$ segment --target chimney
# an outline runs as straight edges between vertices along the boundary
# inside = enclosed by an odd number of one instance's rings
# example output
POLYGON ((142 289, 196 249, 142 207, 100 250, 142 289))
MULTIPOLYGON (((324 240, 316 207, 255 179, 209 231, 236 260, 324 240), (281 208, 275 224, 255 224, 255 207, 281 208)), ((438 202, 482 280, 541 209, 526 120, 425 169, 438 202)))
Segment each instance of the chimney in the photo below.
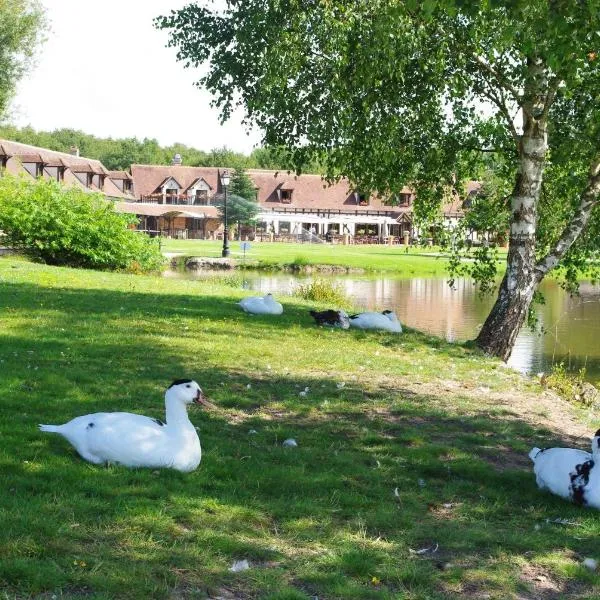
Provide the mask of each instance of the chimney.
POLYGON ((181 154, 178 153, 174 155, 172 159, 172 165, 175 166, 181 166, 182 164, 182 158, 181 154))
POLYGON ((70 154, 76 157, 79 157, 80 155, 79 148, 76 146, 71 146, 70 149, 70 154))

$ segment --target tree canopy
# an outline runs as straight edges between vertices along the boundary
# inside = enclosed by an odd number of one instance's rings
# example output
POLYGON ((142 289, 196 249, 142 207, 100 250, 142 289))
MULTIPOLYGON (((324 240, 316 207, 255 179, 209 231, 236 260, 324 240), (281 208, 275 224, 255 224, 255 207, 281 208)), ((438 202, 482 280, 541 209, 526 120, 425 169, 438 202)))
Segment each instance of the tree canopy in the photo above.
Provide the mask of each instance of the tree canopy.
MULTIPOLYGON (((297 169, 317 159, 330 179, 347 176, 360 188, 390 195, 410 183, 417 191, 416 211, 420 218, 436 216, 449 189, 486 163, 512 190, 505 199, 510 226, 507 267, 497 300, 476 341, 485 351, 507 359, 542 278, 562 261, 571 277, 598 248, 598 191, 600 187, 600 61, 599 57, 600 1, 556 0, 430 0, 310 1, 248 0, 244 2, 227 1, 223 10, 210 2, 197 2, 157 19, 157 26, 170 31, 170 44, 178 49, 177 57, 187 67, 204 66, 198 84, 209 88, 224 119, 240 104, 246 110, 246 121, 262 129, 266 145, 286 146, 297 169)), ((473 274, 490 278, 494 271, 475 269, 473 274)))
MULTIPOLYGON (((247 224, 253 223, 260 211, 260 207, 258 203, 256 190, 252 181, 244 170, 237 168, 231 175, 231 180, 227 192, 227 215, 228 223, 247 224)), ((224 221, 225 211, 224 196, 222 193, 217 199, 216 204, 219 217, 224 221)))
POLYGON ((42 8, 37 0, 0 0, 0 118, 4 116, 14 93, 15 86, 27 71, 37 48, 42 40, 46 25, 42 8))
MULTIPOLYGON (((170 164, 174 154, 180 154, 186 166, 202 166, 252 168, 283 170, 294 169, 293 164, 284 148, 262 147, 253 149, 249 155, 236 152, 224 146, 205 151, 180 143, 162 147, 155 138, 100 138, 82 131, 65 128, 52 131, 38 131, 30 127, 17 127, 6 124, 0 126, 0 138, 7 139, 40 147, 68 153, 73 146, 78 147, 82 156, 99 160, 110 170, 127 170, 133 164, 150 164, 165 165, 170 164)), ((307 167, 309 172, 320 173, 320 165, 315 162, 307 167)))

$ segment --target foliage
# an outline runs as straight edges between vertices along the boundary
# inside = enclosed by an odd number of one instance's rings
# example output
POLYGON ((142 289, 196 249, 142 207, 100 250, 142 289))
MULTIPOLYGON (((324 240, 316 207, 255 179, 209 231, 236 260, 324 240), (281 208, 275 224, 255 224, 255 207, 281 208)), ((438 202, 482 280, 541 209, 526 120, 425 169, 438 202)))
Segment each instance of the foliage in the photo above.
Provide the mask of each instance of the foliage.
MULTIPOLYGON (((263 131, 265 145, 286 147, 297 170, 319 158, 329 180, 347 176, 357 188, 377 191, 385 197, 398 193, 407 182, 416 190, 415 210, 419 219, 437 221, 441 204, 456 180, 461 181, 488 167, 510 192, 510 245, 506 283, 501 284, 498 299, 477 340, 486 351, 507 357, 539 281, 562 261, 571 283, 598 249, 600 239, 595 228, 600 221, 598 195, 600 188, 600 122, 597 99, 600 92, 600 63, 597 33, 600 28, 600 1, 550 0, 475 2, 456 0, 346 2, 341 0, 316 3, 251 0, 227 3, 224 8, 202 0, 156 20, 157 26, 170 32, 170 41, 186 67, 204 66, 199 83, 209 89, 225 120, 239 104, 246 108, 247 120, 263 131), (540 232, 540 244, 536 247, 537 228, 540 232)), ((484 281, 494 276, 489 252, 480 251, 471 274, 484 281)), ((491 210, 478 213, 479 225, 492 230, 500 215, 491 210)))
POLYGON ((308 283, 297 286, 294 291, 294 295, 309 301, 332 305, 336 308, 348 308, 351 304, 341 287, 337 284, 327 279, 315 279, 308 283))
POLYGON ((248 201, 257 202, 257 191, 255 188, 254 184, 243 168, 236 168, 231 175, 230 183, 227 191, 233 195, 238 196, 248 201))
POLYGON ((1 0, 0 5, 0 117, 4 116, 14 92, 15 86, 26 73, 30 67, 34 54, 42 40, 46 25, 43 10, 38 0, 1 0))
POLYGON ((34 182, 6 175, 0 178, 0 230, 4 231, 8 245, 38 260, 49 264, 109 270, 115 269, 146 272, 159 269, 164 261, 157 242, 129 228, 135 223, 135 216, 116 213, 113 204, 98 194, 89 194, 76 188, 67 188, 54 181, 38 180, 34 182))
MULTIPOLYGON (((245 172, 241 169, 236 169, 232 175, 230 184, 227 190, 227 216, 228 224, 236 223, 237 225, 254 223, 260 210, 260 206, 257 200, 257 195, 252 182, 245 172)), ((225 212, 225 194, 220 194, 215 197, 214 205, 217 207, 219 218, 224 222, 225 212)))
MULTIPOLYGON (((101 138, 76 130, 65 128, 55 130, 51 132, 37 131, 31 127, 20 128, 6 124, 0 126, 0 138, 67 153, 74 147, 79 148, 80 154, 85 157, 100 160, 109 170, 128 170, 132 164, 169 165, 175 154, 181 154, 184 165, 192 166, 223 167, 245 169, 254 168, 284 170, 294 170, 292 162, 283 149, 263 147, 254 149, 248 156, 232 151, 226 147, 214 148, 207 152, 179 143, 163 147, 154 138, 123 138, 119 139, 101 138)), ((309 166, 309 172, 320 172, 318 163, 309 166)))
POLYGON ((591 406, 594 400, 598 400, 598 393, 595 398, 590 398, 585 392, 587 387, 593 389, 591 385, 585 381, 586 369, 582 368, 575 374, 567 370, 564 363, 562 362, 553 366, 550 374, 542 378, 545 386, 555 391, 563 398, 571 402, 591 406))

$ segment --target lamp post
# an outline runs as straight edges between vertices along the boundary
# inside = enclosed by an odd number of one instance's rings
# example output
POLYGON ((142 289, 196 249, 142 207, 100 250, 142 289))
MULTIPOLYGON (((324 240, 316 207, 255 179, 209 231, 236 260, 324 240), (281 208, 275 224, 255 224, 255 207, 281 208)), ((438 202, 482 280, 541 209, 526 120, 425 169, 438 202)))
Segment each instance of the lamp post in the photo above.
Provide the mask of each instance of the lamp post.
POLYGON ((227 188, 230 181, 230 177, 228 171, 225 169, 221 175, 221 182, 224 189, 224 231, 223 242, 222 257, 229 257, 230 253, 228 235, 228 228, 227 205, 227 188))

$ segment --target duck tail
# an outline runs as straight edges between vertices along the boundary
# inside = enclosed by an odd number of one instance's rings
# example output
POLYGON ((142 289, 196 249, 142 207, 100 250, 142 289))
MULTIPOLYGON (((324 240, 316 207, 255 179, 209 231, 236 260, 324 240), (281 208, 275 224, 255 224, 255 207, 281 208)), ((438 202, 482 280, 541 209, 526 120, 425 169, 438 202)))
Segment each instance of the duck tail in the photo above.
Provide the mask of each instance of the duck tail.
POLYGON ((534 463, 539 453, 543 451, 539 448, 535 447, 534 448, 533 447, 529 453, 529 457, 534 463))
POLYGON ((60 433, 61 431, 61 426, 53 425, 51 425, 39 424, 39 430, 43 432, 47 432, 60 433))

